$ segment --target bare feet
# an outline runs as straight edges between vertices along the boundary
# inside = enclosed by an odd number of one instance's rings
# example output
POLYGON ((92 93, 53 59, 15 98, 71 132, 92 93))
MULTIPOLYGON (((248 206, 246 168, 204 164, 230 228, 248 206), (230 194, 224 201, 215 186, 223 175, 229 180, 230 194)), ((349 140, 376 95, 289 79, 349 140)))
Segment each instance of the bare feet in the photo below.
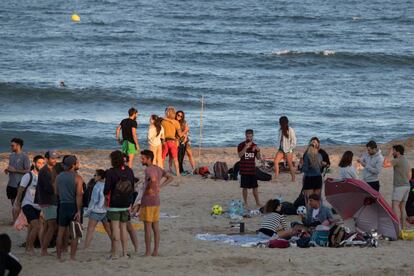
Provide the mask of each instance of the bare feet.
POLYGON ((156 252, 154 251, 151 256, 154 257, 158 257, 158 252, 156 252))
POLYGON ((35 255, 35 251, 33 249, 31 250, 26 250, 25 253, 26 254, 30 256, 34 256, 35 255))
POLYGON ((41 252, 41 256, 53 256, 53 255, 49 253, 46 251, 47 252, 43 251, 41 252))

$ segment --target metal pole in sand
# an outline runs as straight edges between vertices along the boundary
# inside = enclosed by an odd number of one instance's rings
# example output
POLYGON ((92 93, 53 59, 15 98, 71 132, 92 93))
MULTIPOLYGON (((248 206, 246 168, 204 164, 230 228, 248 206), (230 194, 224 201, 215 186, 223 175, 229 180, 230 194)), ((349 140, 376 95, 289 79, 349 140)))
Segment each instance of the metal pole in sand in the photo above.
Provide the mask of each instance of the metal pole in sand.
POLYGON ((201 103, 200 120, 200 134, 199 143, 198 158, 198 162, 200 165, 202 144, 203 132, 202 134, 203 128, 203 120, 204 102, 204 96, 202 96, 201 99, 201 103))

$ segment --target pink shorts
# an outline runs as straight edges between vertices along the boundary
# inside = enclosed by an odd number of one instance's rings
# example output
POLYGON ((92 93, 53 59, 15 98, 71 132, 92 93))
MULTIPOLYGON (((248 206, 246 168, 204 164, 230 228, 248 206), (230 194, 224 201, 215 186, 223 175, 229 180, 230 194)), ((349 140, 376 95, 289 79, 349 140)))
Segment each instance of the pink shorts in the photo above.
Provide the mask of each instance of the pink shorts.
POLYGON ((176 141, 169 140, 171 141, 167 141, 163 144, 162 153, 162 157, 164 161, 169 153, 170 157, 175 160, 178 159, 178 147, 176 141))

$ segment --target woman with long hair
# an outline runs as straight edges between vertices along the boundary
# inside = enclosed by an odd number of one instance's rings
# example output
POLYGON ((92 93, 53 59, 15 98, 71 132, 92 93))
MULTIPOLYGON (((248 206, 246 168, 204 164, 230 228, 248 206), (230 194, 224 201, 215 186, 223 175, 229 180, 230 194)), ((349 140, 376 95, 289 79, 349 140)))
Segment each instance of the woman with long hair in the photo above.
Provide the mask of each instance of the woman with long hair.
POLYGON ((185 155, 186 154, 187 154, 190 164, 192 168, 192 173, 195 169, 195 163, 192 152, 189 137, 189 131, 190 131, 188 123, 186 121, 184 112, 180 110, 181 111, 177 111, 176 115, 176 119, 180 124, 181 131, 183 136, 179 139, 179 152, 178 156, 180 173, 184 173, 183 163, 185 155))
POLYGON ((290 171, 292 182, 296 181, 295 180, 295 168, 293 164, 294 149, 295 149, 297 141, 296 136, 294 129, 289 126, 289 121, 286 116, 282 116, 279 120, 280 125, 278 139, 278 152, 277 152, 274 160, 275 172, 275 179, 277 179, 279 175, 279 163, 283 158, 287 161, 290 171))
POLYGON ((304 156, 304 163, 302 169, 303 174, 304 172, 303 186, 303 190, 305 197, 306 203, 309 195, 314 194, 320 195, 322 186, 322 180, 321 167, 323 166, 323 162, 322 155, 318 152, 318 148, 314 144, 310 144, 304 156))
POLYGON ((355 168, 352 164, 353 158, 353 152, 351 151, 346 151, 343 155, 338 165, 339 167, 339 171, 340 177, 342 180, 347 179, 357 179, 357 172, 355 168))
POLYGON ((153 164, 158 166, 162 169, 164 167, 164 163, 162 157, 162 140, 164 140, 164 129, 162 125, 162 120, 164 119, 156 115, 151 115, 150 119, 150 123, 147 136, 150 149, 153 152, 154 156, 153 164))

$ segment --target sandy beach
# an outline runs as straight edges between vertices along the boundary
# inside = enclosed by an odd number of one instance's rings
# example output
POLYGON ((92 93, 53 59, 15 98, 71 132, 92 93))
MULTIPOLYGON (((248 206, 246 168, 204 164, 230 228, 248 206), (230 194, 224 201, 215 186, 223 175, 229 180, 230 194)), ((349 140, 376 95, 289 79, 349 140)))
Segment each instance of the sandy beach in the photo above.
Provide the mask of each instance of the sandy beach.
MULTIPOLYGON (((210 212, 212 204, 219 204, 226 207, 229 200, 242 198, 238 181, 218 181, 210 179, 202 179, 198 176, 186 176, 179 187, 169 186, 161 190, 161 212, 179 217, 160 220, 161 236, 160 258, 144 258, 144 236, 142 231, 137 231, 140 245, 139 254, 128 260, 105 261, 111 244, 105 234, 96 233, 91 248, 86 251, 80 250, 77 255, 78 261, 58 263, 54 257, 30 257, 24 254, 24 249, 17 246, 25 241, 26 231, 18 232, 9 226, 10 220, 10 205, 3 191, 0 203, 0 232, 6 232, 11 236, 13 243, 13 252, 20 260, 23 266, 22 275, 134 275, 146 273, 157 275, 262 275, 270 274, 287 275, 361 275, 365 274, 376 275, 413 275, 414 266, 412 255, 414 242, 402 241, 389 242, 381 240, 379 248, 316 248, 302 249, 298 248, 278 249, 256 248, 243 248, 196 240, 195 235, 201 233, 237 233, 236 229, 229 228, 229 219, 216 219, 210 216, 210 212)), ((291 183, 288 174, 282 174, 278 183, 261 182, 259 189, 262 202, 280 195, 287 201, 293 201, 300 191, 302 175, 298 175, 296 183, 291 183)), ((80 157, 81 165, 80 173, 87 182, 96 168, 109 168, 109 150, 83 150, 81 151, 62 151, 62 155, 69 152, 80 157)), ((209 148, 203 150, 199 164, 212 166, 215 161, 225 161, 230 167, 237 161, 236 148, 209 148)), ((345 150, 352 150, 357 157, 366 149, 362 146, 344 146, 323 147, 331 155, 332 169, 328 177, 336 177, 338 173, 337 165, 340 157, 345 150)), ((391 201, 392 181, 392 169, 384 169, 381 178, 381 191, 387 201, 391 201)), ((414 137, 400 142, 406 147, 409 160, 414 167, 414 137)), ((245 220, 247 232, 256 231, 260 222, 260 216, 245 220)), ((7 163, 8 153, 0 153, 0 167, 3 171, 7 163)), ((0 190, 5 191, 7 177, 3 172, 0 176, 0 190)), ((267 158, 274 155, 276 149, 266 148, 262 151, 267 158)), ((143 171, 142 166, 137 161, 135 171, 141 179, 143 171)), ((396 141, 380 146, 384 154, 396 141)), ((301 153, 305 150, 301 146, 297 151, 301 153)), ((29 152, 31 158, 37 152, 29 152)), ((249 194, 251 205, 253 201, 249 194)))

